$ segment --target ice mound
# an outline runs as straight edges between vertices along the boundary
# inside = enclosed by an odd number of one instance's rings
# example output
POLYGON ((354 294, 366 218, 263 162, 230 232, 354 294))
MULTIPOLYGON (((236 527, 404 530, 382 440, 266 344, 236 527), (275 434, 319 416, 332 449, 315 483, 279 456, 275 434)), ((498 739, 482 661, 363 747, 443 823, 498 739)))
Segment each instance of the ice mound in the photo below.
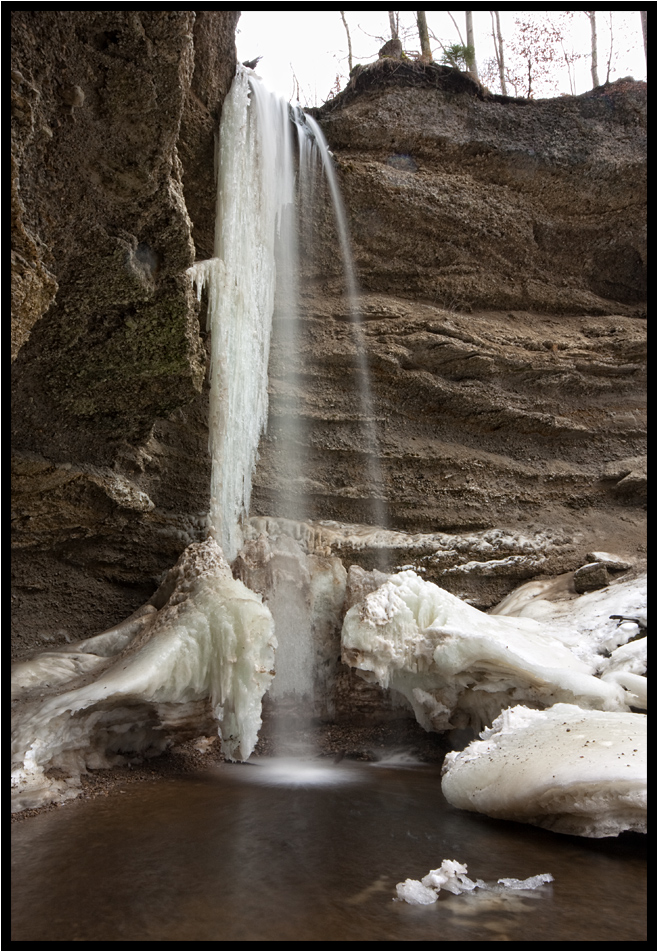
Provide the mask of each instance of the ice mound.
POLYGON ((593 837, 615 836, 626 829, 646 833, 647 789, 647 739, 646 716, 635 713, 584 710, 574 705, 558 704, 547 710, 540 711, 517 707, 504 711, 487 730, 464 750, 447 754, 443 768, 442 791, 453 806, 499 818, 531 823, 557 832, 593 837))
POLYGON ((490 611, 490 615, 533 618, 551 627, 556 637, 572 649, 577 656, 596 666, 602 663, 607 653, 639 637, 646 626, 647 612, 647 574, 641 574, 614 580, 604 589, 576 596, 563 585, 559 585, 560 579, 534 580, 519 587, 490 611))
POLYGON ((623 686, 614 678, 603 680, 595 675, 597 664, 591 659, 579 658, 571 647, 555 636, 550 627, 534 619, 488 615, 408 570, 394 576, 347 612, 342 629, 342 660, 356 668, 367 680, 377 681, 383 688, 392 688, 407 698, 423 728, 438 731, 490 724, 509 705, 524 703, 541 709, 558 702, 575 703, 584 708, 617 711, 629 711, 629 702, 623 686))
POLYGON ((175 741, 219 730, 224 754, 231 759, 246 760, 256 743, 261 720, 261 700, 273 676, 275 640, 271 615, 259 596, 234 579, 217 543, 212 540, 189 545, 154 597, 153 603, 115 628, 97 636, 36 657, 15 667, 12 688, 13 726, 12 751, 14 806, 15 811, 77 796, 81 772, 125 762, 126 756, 157 754, 175 741))
POLYGON ((453 860, 444 860, 439 868, 430 871, 421 881, 409 879, 396 885, 397 898, 412 904, 428 905, 437 901, 441 888, 455 895, 471 892, 476 889, 499 892, 514 891, 532 891, 554 880, 550 873, 541 874, 522 880, 509 878, 498 880, 496 884, 489 884, 479 879, 474 881, 468 877, 466 865, 453 860))

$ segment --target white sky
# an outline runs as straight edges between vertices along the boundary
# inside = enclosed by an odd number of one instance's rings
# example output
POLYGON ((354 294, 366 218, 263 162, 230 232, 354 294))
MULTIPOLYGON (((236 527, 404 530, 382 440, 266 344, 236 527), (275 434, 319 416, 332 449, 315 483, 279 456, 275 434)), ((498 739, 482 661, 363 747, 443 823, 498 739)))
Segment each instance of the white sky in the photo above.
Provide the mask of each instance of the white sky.
MULTIPOLYGON (((299 82, 302 105, 321 105, 328 97, 339 74, 343 89, 347 81, 347 40, 339 11, 265 11, 243 10, 238 24, 237 45, 239 61, 250 60, 259 55, 263 57, 256 70, 268 86, 288 99, 293 98, 293 70, 299 82)), ((614 47, 611 79, 631 75, 636 79, 647 79, 639 11, 613 12, 614 47)), ((377 37, 390 37, 387 11, 347 10, 345 14, 351 34, 354 63, 373 62, 383 41, 377 37)), ((573 19, 576 32, 571 42, 584 55, 577 65, 576 93, 582 93, 591 88, 590 61, 590 25, 584 12, 576 12, 573 19)), ((474 11, 473 16, 478 67, 494 55, 489 11, 474 11)), ((430 10, 426 12, 429 28, 446 44, 461 41, 447 12, 430 10)), ((607 12, 597 11, 600 83, 605 81, 610 37, 607 12)), ((512 36, 514 16, 526 16, 525 11, 514 13, 500 12, 504 41, 512 36)), ((560 69, 560 87, 555 91, 538 88, 536 97, 570 91, 567 73, 560 69)), ((401 12, 401 26, 413 27, 414 11, 401 12)), ((464 12, 455 12, 453 16, 465 38, 464 12)), ((415 36, 404 43, 407 51, 419 50, 419 43, 415 36)), ((441 54, 440 47, 434 55, 438 62, 441 54)), ((439 45, 431 41, 433 51, 439 45)))

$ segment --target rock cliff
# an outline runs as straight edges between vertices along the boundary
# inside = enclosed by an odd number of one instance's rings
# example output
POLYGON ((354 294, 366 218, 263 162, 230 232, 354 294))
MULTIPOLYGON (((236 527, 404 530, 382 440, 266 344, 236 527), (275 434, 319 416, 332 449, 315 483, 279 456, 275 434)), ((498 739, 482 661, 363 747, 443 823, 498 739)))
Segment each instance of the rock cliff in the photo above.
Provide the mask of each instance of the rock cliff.
MULTIPOLYGON (((546 529, 553 543, 540 545, 542 570, 553 574, 577 568, 597 543, 635 558, 643 553, 645 500, 646 84, 623 81, 583 95, 535 102, 491 96, 461 73, 434 65, 422 68, 385 60, 356 74, 347 90, 316 112, 336 160, 355 256, 389 526, 406 532, 518 530, 537 539, 546 529)), ((308 261, 303 341, 299 369, 302 428, 306 432, 308 476, 303 489, 310 518, 368 523, 377 487, 369 480, 358 395, 360 369, 335 246, 322 238, 333 233, 330 210, 317 228, 320 246, 315 261, 308 261)), ((287 495, 289 518, 299 503, 291 488, 277 485, 277 430, 289 403, 288 359, 274 339, 270 428, 256 476, 254 504, 258 513, 270 513, 276 493, 287 495)), ((468 595, 460 564, 470 563, 471 595, 477 574, 500 580, 479 603, 484 608, 513 584, 523 549, 496 549, 475 568, 468 554, 444 565, 441 585, 468 595), (491 562, 518 555, 517 568, 491 562)))
MULTIPOLYGON (((317 112, 335 157, 348 215, 358 275, 389 526, 405 533, 484 533, 440 565, 464 592, 478 572, 460 570, 490 538, 546 538, 536 568, 501 569, 497 586, 470 585, 481 604, 490 603, 535 571, 553 574, 579 567, 592 547, 635 558, 642 554, 646 471, 644 433, 646 254, 646 91, 643 83, 617 83, 578 97, 530 103, 488 96, 455 72, 431 66, 419 71, 387 62, 356 74, 347 91, 317 112)), ((194 260, 211 256, 215 198, 213 156, 218 117, 235 68, 235 12, 69 12, 15 13, 12 17, 12 301, 14 520, 13 601, 17 652, 96 634, 144 602, 187 543, 204 538, 209 483, 205 331, 185 271, 194 260)), ((299 397, 309 469, 302 488, 307 517, 368 524, 378 489, 368 480, 357 391, 359 369, 329 207, 316 221, 317 253, 306 261, 299 397)), ((275 327, 271 364, 270 421, 255 479, 253 513, 271 516, 277 481, 277 436, 289 392, 275 327)), ((287 486, 277 516, 298 517, 301 496, 287 486)), ((491 559, 518 554, 513 544, 479 560, 491 577, 491 559)), ((349 555, 369 567, 367 550, 349 555)))
POLYGON ((215 209, 214 151, 221 105, 234 75, 236 12, 12 12, 12 303, 14 518, 14 608, 18 635, 26 646, 91 634, 137 606, 188 542, 202 536, 208 493, 206 354, 195 297, 185 272, 195 259, 212 255, 215 209))

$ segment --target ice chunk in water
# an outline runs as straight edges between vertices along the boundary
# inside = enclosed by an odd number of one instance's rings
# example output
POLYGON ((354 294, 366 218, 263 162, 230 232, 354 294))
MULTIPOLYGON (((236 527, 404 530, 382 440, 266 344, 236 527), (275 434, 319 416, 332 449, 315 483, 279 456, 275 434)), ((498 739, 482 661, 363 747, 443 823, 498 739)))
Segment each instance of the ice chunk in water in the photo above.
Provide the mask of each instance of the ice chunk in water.
POLYGON ((594 837, 614 836, 627 829, 646 833, 647 789, 647 720, 643 714, 584 710, 574 705, 558 704, 541 712, 518 706, 504 711, 495 722, 464 750, 447 754, 443 764, 442 791, 453 806, 494 817, 532 823, 558 832, 594 837))
POLYGON ((476 883, 469 879, 467 875, 467 866, 452 860, 444 860, 442 864, 438 869, 432 870, 421 880, 425 886, 434 888, 438 891, 442 888, 456 895, 466 891, 470 891, 476 888, 476 883))
POLYGON ((411 904, 430 904, 436 901, 442 889, 456 895, 472 893, 476 890, 504 893, 508 890, 513 891, 532 891, 553 880, 553 876, 548 873, 541 874, 522 880, 511 878, 500 878, 496 884, 489 884, 480 879, 473 881, 467 875, 467 866, 454 860, 444 860, 439 868, 430 871, 421 881, 409 879, 396 885, 397 897, 411 904))
POLYGON ((517 890, 534 890, 545 884, 553 881, 554 877, 550 873, 541 874, 522 880, 506 878, 498 879, 497 883, 508 889, 517 890))
POLYGON ((397 897, 411 904, 417 904, 428 905, 436 902, 438 898, 438 892, 431 888, 424 886, 420 881, 408 879, 403 882, 396 885, 397 897))

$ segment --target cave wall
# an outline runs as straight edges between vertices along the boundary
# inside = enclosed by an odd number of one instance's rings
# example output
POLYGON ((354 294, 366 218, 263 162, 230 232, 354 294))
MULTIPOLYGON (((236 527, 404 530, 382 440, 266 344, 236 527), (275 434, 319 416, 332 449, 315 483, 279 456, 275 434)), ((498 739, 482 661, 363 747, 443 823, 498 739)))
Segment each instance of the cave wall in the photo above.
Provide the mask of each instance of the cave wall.
MULTIPOLYGON (((645 555, 646 453, 646 84, 622 80, 581 96, 532 101, 490 95, 466 76, 448 68, 382 60, 355 73, 348 88, 315 112, 333 152, 346 209, 361 296, 362 320, 389 526, 408 532, 489 532, 497 527, 517 538, 517 547, 495 546, 470 569, 470 585, 484 589, 477 572, 499 577, 498 598, 528 576, 519 534, 532 541, 544 572, 555 574, 579 568, 592 550, 608 548, 632 559, 645 555)), ((307 469, 303 485, 281 484, 281 433, 290 402, 290 358, 274 332, 271 366, 270 424, 255 477, 251 511, 265 516, 275 509, 289 518, 303 505, 310 518, 360 523, 373 521, 372 499, 381 492, 367 463, 370 450, 363 438, 366 416, 359 395, 363 375, 346 301, 330 206, 316 216, 316 254, 305 257, 306 277, 298 373, 299 429, 304 434, 307 469)), ((461 594, 468 591, 469 573, 457 561, 447 561, 441 583, 461 594)))
POLYGON ((12 12, 12 443, 14 513, 13 605, 19 646, 72 639, 97 631, 139 605, 187 542, 204 535, 208 496, 206 348, 196 300, 185 271, 196 259, 212 255, 215 212, 214 153, 221 107, 235 71, 236 11, 62 11, 12 12))
MULTIPOLYGON (((501 532, 508 543, 517 533, 549 539, 540 570, 555 573, 579 566, 589 548, 613 548, 636 558, 645 540, 646 85, 617 83, 578 97, 531 103, 491 97, 455 71, 432 66, 410 75, 385 65, 356 74, 348 90, 317 112, 335 157, 347 210, 360 289, 389 525, 408 532, 501 532)), ((215 206, 214 151, 221 106, 235 69, 235 11, 12 13, 12 320, 13 608, 16 653, 94 634, 142 604, 187 543, 204 537, 209 481, 205 331, 185 271, 193 261, 212 255, 215 206)), ((302 494, 280 485, 277 434, 290 393, 275 325, 272 350, 268 433, 262 440, 252 499, 253 514, 271 515, 276 495, 282 516, 369 523, 377 487, 369 481, 358 392, 360 368, 346 304, 331 209, 315 212, 316 254, 305 257, 298 397, 308 470, 302 494)), ((527 575, 526 563, 494 587, 498 597, 527 575)), ((489 536, 461 547, 457 562, 488 543, 489 536)))

